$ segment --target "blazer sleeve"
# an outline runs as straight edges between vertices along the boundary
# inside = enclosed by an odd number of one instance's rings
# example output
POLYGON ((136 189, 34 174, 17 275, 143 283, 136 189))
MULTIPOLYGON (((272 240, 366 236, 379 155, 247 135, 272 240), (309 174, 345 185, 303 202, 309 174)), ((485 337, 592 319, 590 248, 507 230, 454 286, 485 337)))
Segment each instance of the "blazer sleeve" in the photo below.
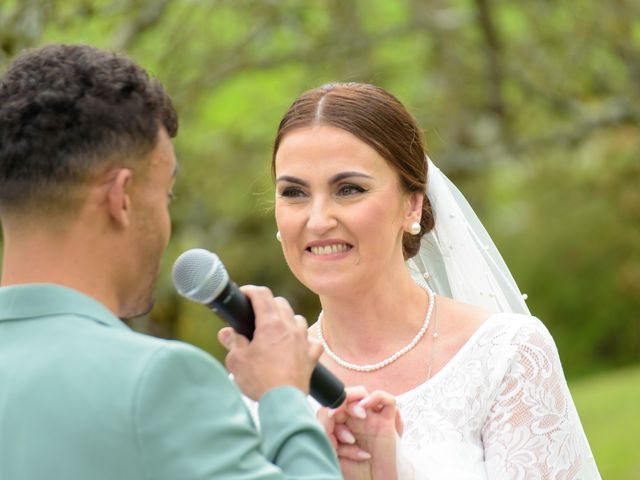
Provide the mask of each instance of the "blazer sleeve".
POLYGON ((289 479, 332 480, 342 478, 336 458, 330 443, 308 407, 304 395, 292 387, 279 387, 265 394, 260 403, 260 417, 265 426, 261 434, 257 431, 239 392, 219 362, 204 352, 181 342, 169 342, 151 355, 141 372, 132 404, 133 429, 144 479, 175 479, 185 480, 216 479, 241 480, 247 479, 268 480, 289 479))

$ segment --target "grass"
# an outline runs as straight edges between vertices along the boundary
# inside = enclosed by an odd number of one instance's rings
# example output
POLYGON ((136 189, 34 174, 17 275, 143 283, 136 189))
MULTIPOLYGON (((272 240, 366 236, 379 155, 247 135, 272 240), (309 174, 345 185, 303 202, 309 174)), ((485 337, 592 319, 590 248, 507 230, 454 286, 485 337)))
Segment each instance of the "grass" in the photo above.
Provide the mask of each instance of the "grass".
POLYGON ((603 479, 632 480, 640 479, 640 456, 638 450, 640 443, 640 365, 597 375, 570 383, 570 388, 602 477, 603 479))

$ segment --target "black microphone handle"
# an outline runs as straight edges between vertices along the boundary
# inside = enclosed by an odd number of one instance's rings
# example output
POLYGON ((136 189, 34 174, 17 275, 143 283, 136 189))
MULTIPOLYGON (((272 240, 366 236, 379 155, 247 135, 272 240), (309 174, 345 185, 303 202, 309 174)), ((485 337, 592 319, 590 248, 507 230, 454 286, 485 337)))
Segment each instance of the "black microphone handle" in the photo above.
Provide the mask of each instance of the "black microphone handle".
MULTIPOLYGON (((235 283, 230 280, 222 291, 208 306, 212 309, 236 331, 251 340, 255 329, 255 315, 249 299, 240 291, 235 283)), ((344 402, 346 395, 343 383, 325 367, 321 363, 317 363, 312 373, 310 381, 310 395, 324 407, 336 408, 344 402)))
POLYGON ((255 315, 250 301, 239 289, 237 285, 229 279, 228 283, 219 295, 211 302, 207 305, 213 310, 237 332, 241 334, 252 341, 255 328, 255 315))
POLYGON ((322 405, 333 409, 338 407, 346 400, 346 392, 343 383, 331 372, 322 364, 318 362, 313 370, 310 381, 310 395, 322 405))

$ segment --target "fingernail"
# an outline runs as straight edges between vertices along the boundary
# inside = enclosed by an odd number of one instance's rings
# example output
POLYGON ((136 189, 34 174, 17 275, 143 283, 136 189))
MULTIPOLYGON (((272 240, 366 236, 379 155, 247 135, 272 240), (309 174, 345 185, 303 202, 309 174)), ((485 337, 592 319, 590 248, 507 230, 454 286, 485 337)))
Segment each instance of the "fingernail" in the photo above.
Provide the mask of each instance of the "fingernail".
POLYGON ((339 436, 341 441, 344 443, 350 444, 354 444, 356 440, 354 436, 348 431, 344 430, 340 430, 337 435, 339 436))
POLYGON ((358 417, 362 419, 366 419, 367 416, 365 411, 364 408, 359 405, 354 406, 352 412, 358 417))
POLYGON ((336 410, 334 409, 329 409, 328 412, 327 416, 329 419, 333 417, 335 414, 336 410))
POLYGON ((228 347, 229 345, 230 338, 231 332, 227 331, 220 332, 219 339, 223 346, 228 347))
POLYGON ((358 450, 357 457, 364 460, 366 460, 371 459, 371 456, 368 452, 360 450, 359 452, 358 450))

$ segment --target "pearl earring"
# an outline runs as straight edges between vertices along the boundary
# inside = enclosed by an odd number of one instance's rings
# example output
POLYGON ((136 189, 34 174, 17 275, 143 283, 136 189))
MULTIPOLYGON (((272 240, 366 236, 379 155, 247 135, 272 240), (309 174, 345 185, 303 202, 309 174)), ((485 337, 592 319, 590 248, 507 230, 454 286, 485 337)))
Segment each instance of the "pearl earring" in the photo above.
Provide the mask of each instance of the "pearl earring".
POLYGON ((409 233, 413 235, 417 235, 421 232, 421 228, 420 223, 416 222, 414 222, 410 225, 409 229, 409 233))
POLYGON ((276 235, 276 239, 280 242, 282 242, 282 239, 280 231, 277 231, 276 235))

